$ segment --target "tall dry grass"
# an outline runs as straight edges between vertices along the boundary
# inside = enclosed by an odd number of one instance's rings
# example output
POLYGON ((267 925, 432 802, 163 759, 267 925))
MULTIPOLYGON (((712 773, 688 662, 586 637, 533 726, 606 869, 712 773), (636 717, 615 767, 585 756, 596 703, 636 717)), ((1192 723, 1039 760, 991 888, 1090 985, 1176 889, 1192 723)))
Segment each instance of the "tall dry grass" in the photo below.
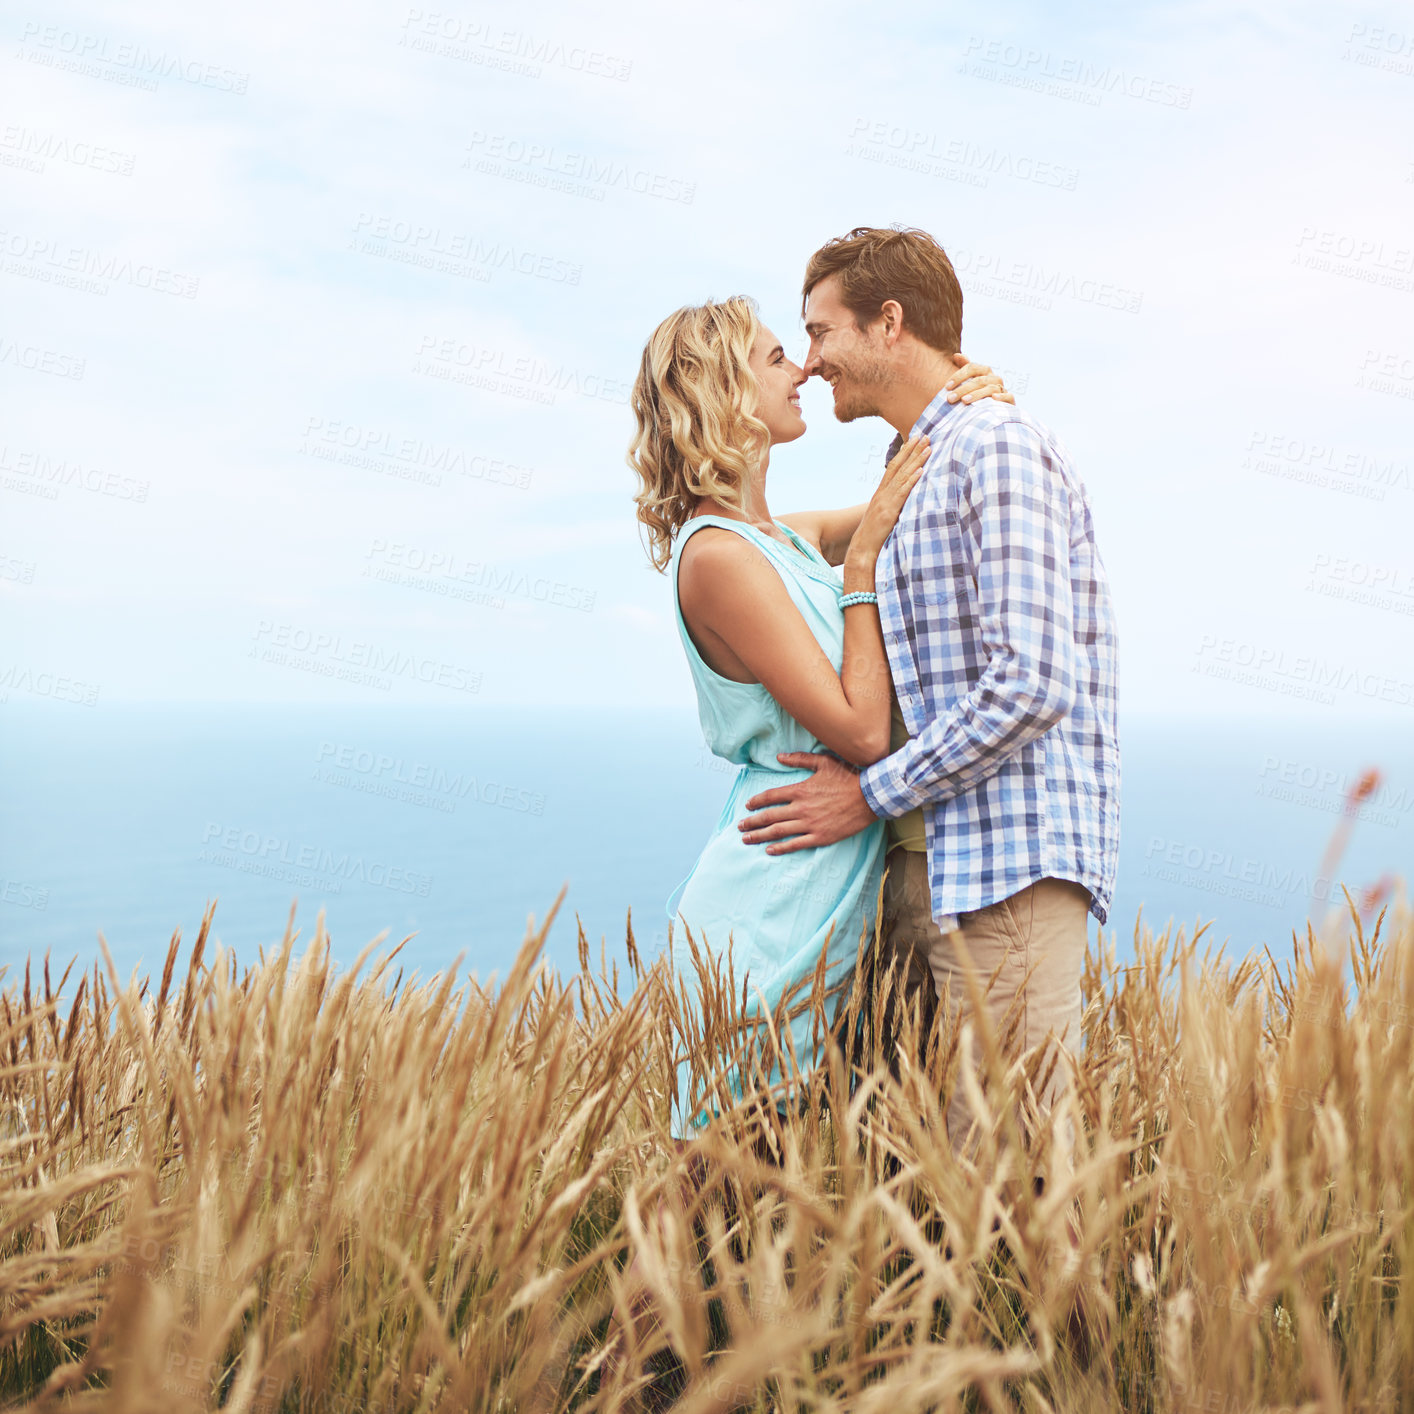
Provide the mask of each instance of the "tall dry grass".
MULTIPOLYGON (((958 1080, 957 1037, 906 1012, 893 1047, 881 998, 857 991, 873 1044, 853 1072, 837 1049, 786 1118, 758 1098, 740 1102, 695 1145, 696 1187, 667 1138, 668 1096, 686 1017, 664 960, 640 960, 629 934, 627 970, 592 964, 582 933, 579 972, 564 979, 541 964, 542 928, 498 987, 394 976, 394 954, 339 975, 321 927, 299 958, 292 933, 249 968, 211 942, 209 912, 183 969, 174 937, 161 981, 120 983, 110 967, 52 984, 49 967, 7 978, 3 996, 0 1209, 0 1397, 33 1410, 559 1410, 673 1406, 694 1414, 732 1410, 1391 1410, 1414 1408, 1414 1316, 1407 1288, 1414 1150, 1414 927, 1403 905, 1366 939, 1354 911, 1348 958, 1305 940, 1288 958, 1233 961, 1182 935, 1136 936, 1136 965, 1117 968, 1111 947, 1088 958, 1084 1050, 1058 1118, 1079 1125, 1074 1168, 1065 1164, 1056 1126, 1030 1122, 1037 1056, 1017 1058, 983 1025, 984 1081, 958 1080), (966 1083, 986 1118, 976 1160, 955 1161, 940 1116, 951 1084, 966 1083), (605 1359, 609 1308, 622 1318, 624 1360, 605 1359)), ((706 966, 705 1032, 692 1041, 706 1085, 741 1039, 738 980, 706 966)))

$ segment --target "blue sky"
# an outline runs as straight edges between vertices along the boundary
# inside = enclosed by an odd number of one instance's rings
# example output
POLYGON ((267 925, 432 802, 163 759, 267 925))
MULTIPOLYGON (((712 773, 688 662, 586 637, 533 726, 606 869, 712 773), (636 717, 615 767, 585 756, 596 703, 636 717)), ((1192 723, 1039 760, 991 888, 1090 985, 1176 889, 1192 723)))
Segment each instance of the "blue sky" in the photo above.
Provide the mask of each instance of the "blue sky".
MULTIPOLYGON (((797 355, 799 274, 815 245, 858 224, 904 222, 931 230, 955 256, 966 294, 964 349, 1004 369, 1022 404, 1058 432, 1086 482, 1120 617, 1126 711, 1409 719, 1414 709, 1414 437, 1414 25, 1392 8, 1140 6, 1096 16, 1069 9, 723 5, 676 14, 634 3, 603 13, 532 3, 423 6, 12 8, 0 62, 0 399, 0 591, 8 599, 0 668, 10 700, 64 699, 687 704, 692 699, 665 580, 650 569, 632 516, 625 392, 650 329, 678 304, 745 291, 797 355)), ((866 498, 888 433, 879 423, 835 424, 820 384, 804 390, 809 435, 774 458, 768 492, 775 513, 866 498)))

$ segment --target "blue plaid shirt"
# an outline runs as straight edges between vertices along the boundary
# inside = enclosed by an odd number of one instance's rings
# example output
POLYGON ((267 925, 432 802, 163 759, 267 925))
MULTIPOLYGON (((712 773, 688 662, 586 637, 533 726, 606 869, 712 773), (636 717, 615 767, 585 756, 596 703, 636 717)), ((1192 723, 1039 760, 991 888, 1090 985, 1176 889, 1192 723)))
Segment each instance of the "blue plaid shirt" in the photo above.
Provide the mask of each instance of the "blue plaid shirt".
POLYGON ((912 740, 860 774, 863 794, 876 815, 887 818, 923 806, 934 917, 981 909, 1047 876, 1076 881, 1091 892, 1091 911, 1103 924, 1110 908, 1117 865, 1120 775, 1117 726, 1117 641, 1107 579, 1096 547, 1088 499, 1065 451, 1050 432, 1024 411, 992 400, 952 405, 940 391, 911 430, 931 437, 927 466, 876 562, 878 607, 898 702, 912 740))

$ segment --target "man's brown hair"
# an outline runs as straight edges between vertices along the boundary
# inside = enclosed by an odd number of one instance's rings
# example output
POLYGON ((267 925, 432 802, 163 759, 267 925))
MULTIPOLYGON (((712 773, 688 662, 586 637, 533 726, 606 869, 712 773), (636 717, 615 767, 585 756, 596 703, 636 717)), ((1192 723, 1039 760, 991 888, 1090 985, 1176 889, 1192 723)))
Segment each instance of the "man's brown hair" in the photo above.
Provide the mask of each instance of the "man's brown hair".
POLYGON ((963 294, 949 258, 932 236, 920 229, 859 227, 826 243, 808 261, 802 292, 802 315, 812 288, 827 276, 837 276, 842 301, 851 312, 860 331, 878 317, 884 301, 897 300, 904 312, 904 328, 932 348, 951 354, 960 350, 963 294))

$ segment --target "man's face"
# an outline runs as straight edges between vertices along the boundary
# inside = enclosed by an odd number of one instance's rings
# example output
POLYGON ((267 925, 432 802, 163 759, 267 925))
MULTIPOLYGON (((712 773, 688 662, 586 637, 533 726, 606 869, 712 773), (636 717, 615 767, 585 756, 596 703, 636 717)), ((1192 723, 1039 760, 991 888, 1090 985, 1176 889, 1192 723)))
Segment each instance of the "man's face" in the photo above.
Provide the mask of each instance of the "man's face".
POLYGON ((805 311, 805 329, 810 341, 804 371, 807 377, 819 375, 833 386, 835 417, 843 423, 879 413, 877 398, 888 377, 890 363, 881 340, 882 317, 863 331, 857 328, 854 314, 840 300, 837 277, 832 275, 820 281, 810 290, 805 311))

